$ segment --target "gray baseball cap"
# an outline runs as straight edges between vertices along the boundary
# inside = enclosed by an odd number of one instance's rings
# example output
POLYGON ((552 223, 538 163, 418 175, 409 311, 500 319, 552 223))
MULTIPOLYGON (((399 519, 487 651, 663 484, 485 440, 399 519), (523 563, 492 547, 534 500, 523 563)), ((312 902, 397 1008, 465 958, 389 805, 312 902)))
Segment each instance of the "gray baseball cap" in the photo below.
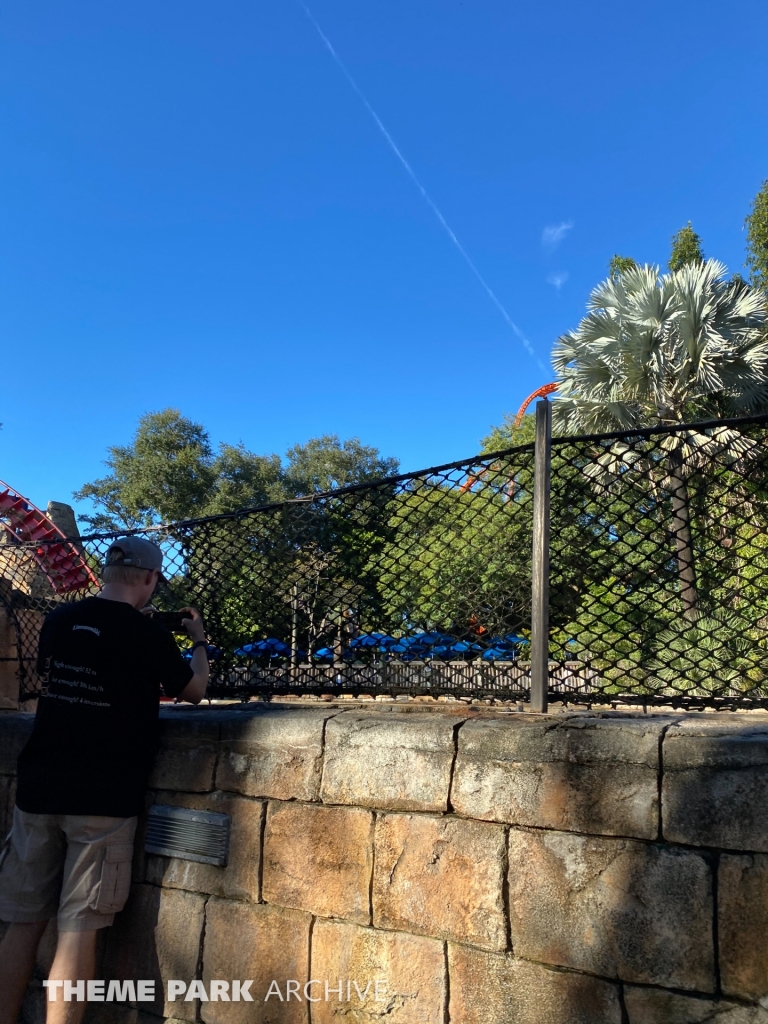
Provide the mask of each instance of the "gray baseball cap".
POLYGON ((151 541, 134 536, 128 536, 115 539, 107 551, 104 562, 104 566, 121 565, 149 570, 162 570, 163 556, 161 548, 151 541))

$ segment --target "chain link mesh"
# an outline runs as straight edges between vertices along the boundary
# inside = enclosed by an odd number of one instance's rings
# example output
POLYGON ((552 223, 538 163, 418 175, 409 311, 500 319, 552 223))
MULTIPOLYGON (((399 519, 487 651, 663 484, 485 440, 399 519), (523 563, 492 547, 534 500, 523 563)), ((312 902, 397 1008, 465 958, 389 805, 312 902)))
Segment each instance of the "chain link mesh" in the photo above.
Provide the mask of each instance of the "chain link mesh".
MULTIPOLYGON (((203 613, 212 650, 211 697, 289 694, 400 694, 526 700, 530 689, 531 567, 534 453, 529 445, 425 471, 255 509, 132 532, 158 542, 165 552, 165 576, 152 603, 166 611, 193 604, 203 613)), ((550 613, 550 700, 732 707, 768 706, 768 479, 768 416, 745 420, 590 437, 566 437, 552 442, 550 613)), ((67 590, 50 566, 57 542, 22 543, 14 536, 12 517, 0 549, 0 604, 12 641, 22 701, 34 697, 39 687, 34 665, 40 624, 50 608, 97 591, 93 578, 116 532, 70 540, 69 578, 73 578, 71 550, 83 561, 78 583, 67 590)))

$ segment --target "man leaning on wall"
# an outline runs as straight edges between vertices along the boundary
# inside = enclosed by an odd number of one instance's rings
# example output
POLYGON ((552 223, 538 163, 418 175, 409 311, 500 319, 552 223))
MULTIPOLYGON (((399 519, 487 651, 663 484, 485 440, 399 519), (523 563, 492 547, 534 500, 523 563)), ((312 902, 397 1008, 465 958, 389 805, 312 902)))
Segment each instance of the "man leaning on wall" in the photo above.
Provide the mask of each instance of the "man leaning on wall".
MULTIPOLYGON (((197 704, 205 695, 209 673, 203 621, 198 611, 188 608, 184 624, 193 643, 191 662, 183 658, 170 632, 144 613, 163 569, 160 547, 136 536, 116 539, 107 552, 102 574, 104 585, 99 595, 57 608, 46 619, 41 632, 38 665, 43 684, 31 737, 19 757, 16 801, 12 830, 0 853, 0 920, 11 923, 0 946, 0 1024, 16 1024, 39 944, 49 919, 57 918, 58 944, 48 980, 74 983, 94 978, 97 930, 110 925, 127 900, 129 889, 134 835, 158 742, 159 687, 169 696, 197 704)), ((47 987, 57 998, 47 1002, 47 1024, 79 1024, 87 1003, 64 998, 64 985, 47 987)))

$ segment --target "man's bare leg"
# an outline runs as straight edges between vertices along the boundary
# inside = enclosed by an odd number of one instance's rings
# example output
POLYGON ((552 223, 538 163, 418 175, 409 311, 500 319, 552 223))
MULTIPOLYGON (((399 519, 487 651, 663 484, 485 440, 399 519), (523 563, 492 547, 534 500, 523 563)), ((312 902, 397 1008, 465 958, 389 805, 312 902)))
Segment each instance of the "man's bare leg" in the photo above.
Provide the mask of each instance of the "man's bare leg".
POLYGON ((49 921, 10 924, 0 946, 0 1024, 17 1024, 25 992, 31 976, 39 943, 49 921))
MULTIPOLYGON (((94 978, 96 955, 97 929, 79 932, 60 931, 54 960, 49 975, 49 980, 67 980, 74 983, 80 980, 86 982, 94 978)), ((46 1001, 46 1024, 80 1024, 87 1005, 86 1001, 63 1001, 63 986, 56 987, 56 1001, 46 1001)))

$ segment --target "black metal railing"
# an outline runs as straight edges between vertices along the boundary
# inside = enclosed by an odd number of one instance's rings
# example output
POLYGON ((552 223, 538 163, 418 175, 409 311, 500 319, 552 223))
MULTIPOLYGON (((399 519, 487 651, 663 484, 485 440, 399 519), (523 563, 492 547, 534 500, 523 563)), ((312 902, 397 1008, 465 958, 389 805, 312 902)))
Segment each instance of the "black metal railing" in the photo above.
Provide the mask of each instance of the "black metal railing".
MULTIPOLYGON (((541 710, 549 700, 735 707, 768 706, 768 417, 549 440, 547 403, 539 403, 537 443, 411 474, 257 508, 133 532, 157 540, 165 551, 165 578, 154 604, 168 610, 191 603, 203 611, 212 648, 212 696, 284 693, 423 694, 522 700, 541 710)), ((0 610, 16 633, 21 697, 36 695, 35 650, 42 616, 59 602, 84 596, 88 588, 61 594, 46 562, 46 544, 20 544, 9 533, 0 548, 0 610)), ((72 539, 86 565, 95 570, 116 533, 72 539)))

